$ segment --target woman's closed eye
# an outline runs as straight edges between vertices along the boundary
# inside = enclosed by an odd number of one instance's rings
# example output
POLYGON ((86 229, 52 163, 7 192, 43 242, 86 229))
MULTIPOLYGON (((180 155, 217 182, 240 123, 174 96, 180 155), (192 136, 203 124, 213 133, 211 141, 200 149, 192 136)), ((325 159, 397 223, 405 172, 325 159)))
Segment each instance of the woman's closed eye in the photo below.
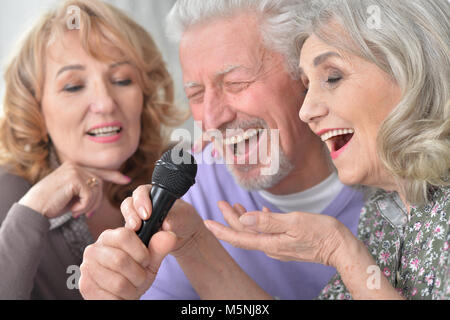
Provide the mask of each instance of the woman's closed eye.
POLYGON ((125 79, 121 80, 114 80, 113 83, 119 86, 127 86, 132 84, 134 82, 130 79, 125 79))
POLYGON ((339 76, 334 76, 336 77, 329 77, 327 81, 328 83, 333 84, 337 83, 338 82, 343 78, 339 76))
POLYGON ((342 74, 339 72, 335 72, 337 71, 333 72, 329 75, 327 77, 326 84, 332 88, 338 84, 343 78, 342 74))
POLYGON ((69 85, 71 84, 64 86, 63 91, 70 93, 73 93, 81 91, 83 88, 84 90, 84 85, 69 85))

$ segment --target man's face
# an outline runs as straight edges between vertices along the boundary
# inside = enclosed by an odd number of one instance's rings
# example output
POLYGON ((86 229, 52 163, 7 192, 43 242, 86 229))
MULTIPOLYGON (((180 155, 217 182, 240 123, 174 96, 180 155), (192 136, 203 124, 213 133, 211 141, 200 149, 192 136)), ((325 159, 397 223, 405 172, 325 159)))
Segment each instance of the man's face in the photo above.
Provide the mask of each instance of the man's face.
POLYGON ((217 148, 222 155, 227 155, 226 161, 232 174, 241 185, 248 189, 268 189, 274 186, 285 177, 298 165, 302 152, 308 152, 309 128, 297 117, 304 97, 304 89, 300 81, 295 81, 286 70, 282 55, 268 50, 264 48, 258 21, 254 15, 243 14, 230 19, 219 19, 209 23, 196 25, 187 30, 183 36, 180 46, 180 56, 185 89, 195 121, 201 122, 204 131, 217 130, 222 133, 223 141, 217 148), (260 156, 263 145, 267 148, 265 152, 271 162, 277 157, 280 167, 275 175, 263 176, 262 169, 269 166, 267 159, 261 161, 260 156), (279 141, 273 141, 275 135, 263 133, 262 129, 279 130, 279 141), (275 143, 279 143, 279 148, 274 148, 275 143), (248 160, 257 158, 257 163, 248 160))

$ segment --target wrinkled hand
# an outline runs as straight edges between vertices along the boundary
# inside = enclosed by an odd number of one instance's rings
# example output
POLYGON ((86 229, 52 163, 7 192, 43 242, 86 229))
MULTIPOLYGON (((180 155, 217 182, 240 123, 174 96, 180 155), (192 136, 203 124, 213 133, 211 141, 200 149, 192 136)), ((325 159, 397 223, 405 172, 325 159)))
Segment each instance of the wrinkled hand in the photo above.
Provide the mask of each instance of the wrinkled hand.
POLYGON ((226 202, 219 202, 219 206, 229 227, 223 225, 214 221, 205 221, 206 227, 219 239, 227 242, 236 247, 251 250, 260 250, 270 257, 283 261, 300 261, 317 263, 334 266, 338 249, 342 242, 341 233, 351 232, 337 220, 329 216, 309 213, 295 212, 284 214, 271 213, 268 209, 256 212, 246 212, 245 208, 239 205, 232 207, 226 202))
POLYGON ((102 233, 96 243, 87 247, 84 253, 83 262, 80 267, 81 275, 79 282, 80 292, 85 299, 106 300, 131 300, 138 299, 146 292, 153 282, 163 259, 174 247, 176 240, 173 234, 166 232, 158 232, 152 238, 147 249, 134 231, 124 228, 113 230, 108 230, 102 233))
MULTIPOLYGON (((208 231, 205 227, 201 218, 196 211, 193 206, 181 200, 177 200, 174 204, 166 218, 162 226, 162 230, 176 235, 176 243, 171 253, 175 257, 182 255, 190 248, 192 243, 202 236, 203 233, 208 231)), ((121 206, 121 211, 126 223, 125 227, 134 231, 139 230, 142 224, 142 220, 148 220, 152 211, 152 204, 149 195, 151 189, 151 185, 146 185, 138 187, 134 192, 132 196, 124 200, 121 206)))
POLYGON ((130 182, 129 178, 125 176, 118 171, 90 168, 80 166, 70 162, 65 162, 58 168, 31 188, 19 202, 19 204, 26 206, 40 213, 48 218, 54 218, 70 211, 75 218, 83 214, 91 214, 100 206, 103 195, 103 182, 106 181, 118 184, 126 185, 130 182), (95 181, 93 185, 89 185, 89 181, 95 181))

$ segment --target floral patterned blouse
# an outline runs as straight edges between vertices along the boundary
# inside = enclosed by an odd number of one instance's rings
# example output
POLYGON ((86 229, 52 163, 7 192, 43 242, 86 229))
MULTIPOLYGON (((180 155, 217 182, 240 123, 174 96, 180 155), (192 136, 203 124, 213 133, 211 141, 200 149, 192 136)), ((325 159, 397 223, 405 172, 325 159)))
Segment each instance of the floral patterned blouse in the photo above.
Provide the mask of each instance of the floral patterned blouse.
MULTIPOLYGON (((358 230, 358 237, 365 245, 375 259, 378 266, 396 290, 406 299, 450 299, 450 290, 449 245, 450 235, 449 231, 450 219, 450 187, 446 187, 435 190, 431 195, 429 204, 422 207, 411 207, 409 218, 406 209, 396 193, 382 191, 378 191, 371 197, 362 210, 358 230)), ((318 299, 353 299, 337 273, 319 295, 318 299)))

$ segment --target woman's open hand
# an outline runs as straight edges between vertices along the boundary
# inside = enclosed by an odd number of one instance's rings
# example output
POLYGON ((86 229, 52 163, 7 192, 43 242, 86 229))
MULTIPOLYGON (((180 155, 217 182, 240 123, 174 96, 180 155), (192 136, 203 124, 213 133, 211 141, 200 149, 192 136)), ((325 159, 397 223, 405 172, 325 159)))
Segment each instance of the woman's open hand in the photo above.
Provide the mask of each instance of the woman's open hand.
POLYGON ((299 212, 280 214, 273 213, 266 209, 256 212, 248 212, 240 205, 231 206, 226 202, 219 202, 219 206, 229 227, 213 221, 205 221, 205 225, 219 239, 227 242, 236 247, 251 250, 261 250, 270 257, 283 261, 300 261, 317 263, 334 266, 336 257, 343 240, 342 234, 352 233, 344 225, 334 218, 324 215, 299 212))

